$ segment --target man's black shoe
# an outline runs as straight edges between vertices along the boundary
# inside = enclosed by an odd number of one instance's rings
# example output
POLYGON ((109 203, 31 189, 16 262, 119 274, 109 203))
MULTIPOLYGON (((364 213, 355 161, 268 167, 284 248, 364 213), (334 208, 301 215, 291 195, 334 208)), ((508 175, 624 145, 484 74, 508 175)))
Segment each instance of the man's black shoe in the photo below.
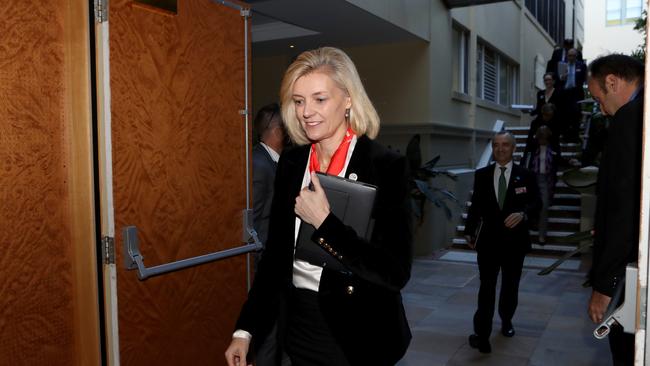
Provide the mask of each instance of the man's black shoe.
POLYGON ((502 335, 506 337, 513 337, 515 334, 514 327, 513 329, 512 325, 506 325, 508 326, 503 326, 501 330, 502 335))
POLYGON ((477 334, 473 334, 469 336, 469 343, 471 347, 479 350, 479 352, 484 353, 491 353, 491 346, 489 340, 480 338, 477 334))

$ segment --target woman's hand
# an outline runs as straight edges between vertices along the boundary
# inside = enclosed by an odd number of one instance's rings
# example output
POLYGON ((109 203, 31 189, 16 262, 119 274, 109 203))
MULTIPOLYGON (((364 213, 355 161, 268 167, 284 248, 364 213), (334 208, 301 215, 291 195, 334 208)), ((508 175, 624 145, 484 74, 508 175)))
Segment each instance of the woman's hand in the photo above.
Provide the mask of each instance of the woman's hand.
MULTIPOLYGON (((245 338, 233 337, 231 343, 227 349, 225 355, 227 362, 228 366, 242 366, 246 365, 246 358, 249 348, 250 342, 251 341, 245 338)), ((251 363, 247 365, 252 366, 251 363)))
POLYGON ((303 221, 312 225, 313 225, 317 230, 330 213, 330 206, 324 191, 315 172, 311 174, 311 181, 315 190, 312 191, 307 187, 301 190, 296 200, 294 211, 301 219, 303 221))

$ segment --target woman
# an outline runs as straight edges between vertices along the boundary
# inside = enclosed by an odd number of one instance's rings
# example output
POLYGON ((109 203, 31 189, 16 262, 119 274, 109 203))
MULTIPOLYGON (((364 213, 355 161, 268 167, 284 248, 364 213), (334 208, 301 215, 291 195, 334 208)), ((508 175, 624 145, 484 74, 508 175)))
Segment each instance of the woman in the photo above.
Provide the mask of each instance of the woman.
POLYGON ((548 210, 553 198, 553 194, 557 178, 558 164, 561 159, 559 154, 551 144, 552 131, 550 127, 546 125, 541 125, 537 130, 535 134, 535 138, 537 142, 536 149, 532 156, 530 167, 536 176, 542 204, 538 219, 538 242, 541 246, 546 244, 548 221, 548 210))
POLYGON ((229 365, 244 364, 250 345, 260 343, 277 320, 282 343, 293 365, 393 365, 404 355, 411 337, 401 300, 400 290, 409 281, 411 266, 411 239, 408 206, 408 165, 406 159, 384 148, 372 140, 378 134, 379 118, 365 91, 355 67, 347 55, 339 49, 326 47, 303 53, 288 67, 281 88, 282 115, 291 138, 299 146, 283 154, 278 165, 268 241, 248 298, 242 309, 232 341, 225 354, 229 365), (367 241, 329 212, 329 204, 316 176, 315 171, 341 176, 378 186, 373 216, 375 223, 371 239, 367 241), (347 271, 341 272, 315 266, 294 257, 294 246, 301 221, 316 227, 313 239, 346 266, 347 271), (311 181, 315 191, 307 189, 311 181))
POLYGON ((543 77, 545 89, 537 92, 537 99, 536 107, 530 114, 533 116, 540 115, 543 105, 550 103, 555 104, 556 108, 561 106, 559 104, 561 100, 560 92, 554 88, 555 83, 554 72, 546 72, 543 77))

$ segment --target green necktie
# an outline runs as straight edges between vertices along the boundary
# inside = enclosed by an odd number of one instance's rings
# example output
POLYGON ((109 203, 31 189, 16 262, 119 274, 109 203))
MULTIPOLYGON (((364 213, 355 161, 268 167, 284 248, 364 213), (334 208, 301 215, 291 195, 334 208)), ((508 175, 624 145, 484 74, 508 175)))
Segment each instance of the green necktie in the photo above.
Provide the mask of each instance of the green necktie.
POLYGON ((500 209, 503 209, 504 204, 506 195, 507 187, 505 176, 506 167, 499 167, 501 171, 498 184, 498 201, 500 209))

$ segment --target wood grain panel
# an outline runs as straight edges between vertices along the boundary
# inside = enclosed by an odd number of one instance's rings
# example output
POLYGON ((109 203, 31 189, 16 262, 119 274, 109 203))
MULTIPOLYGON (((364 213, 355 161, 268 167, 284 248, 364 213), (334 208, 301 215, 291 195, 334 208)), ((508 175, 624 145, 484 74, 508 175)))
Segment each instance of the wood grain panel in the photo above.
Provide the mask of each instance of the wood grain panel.
POLYGON ((0 173, 0 365, 91 365, 99 363, 96 281, 93 246, 94 242, 92 186, 89 91, 88 71, 87 3, 83 1, 19 0, 5 0, 0 3, 0 173))
MULTIPOLYGON (((124 0, 110 2, 111 103, 115 220, 117 233, 126 225, 136 225, 139 231, 140 247, 147 265, 151 266, 233 247, 241 244, 241 211, 245 206, 245 139, 244 118, 237 112, 244 107, 244 46, 244 22, 238 11, 207 0, 179 1, 177 16, 124 0)), ((121 364, 200 365, 223 364, 223 353, 230 339, 235 318, 245 297, 245 255, 153 278, 140 283, 135 272, 122 269, 122 252, 118 249, 118 292, 121 364)), ((117 234, 117 247, 122 248, 121 234, 117 234)))

